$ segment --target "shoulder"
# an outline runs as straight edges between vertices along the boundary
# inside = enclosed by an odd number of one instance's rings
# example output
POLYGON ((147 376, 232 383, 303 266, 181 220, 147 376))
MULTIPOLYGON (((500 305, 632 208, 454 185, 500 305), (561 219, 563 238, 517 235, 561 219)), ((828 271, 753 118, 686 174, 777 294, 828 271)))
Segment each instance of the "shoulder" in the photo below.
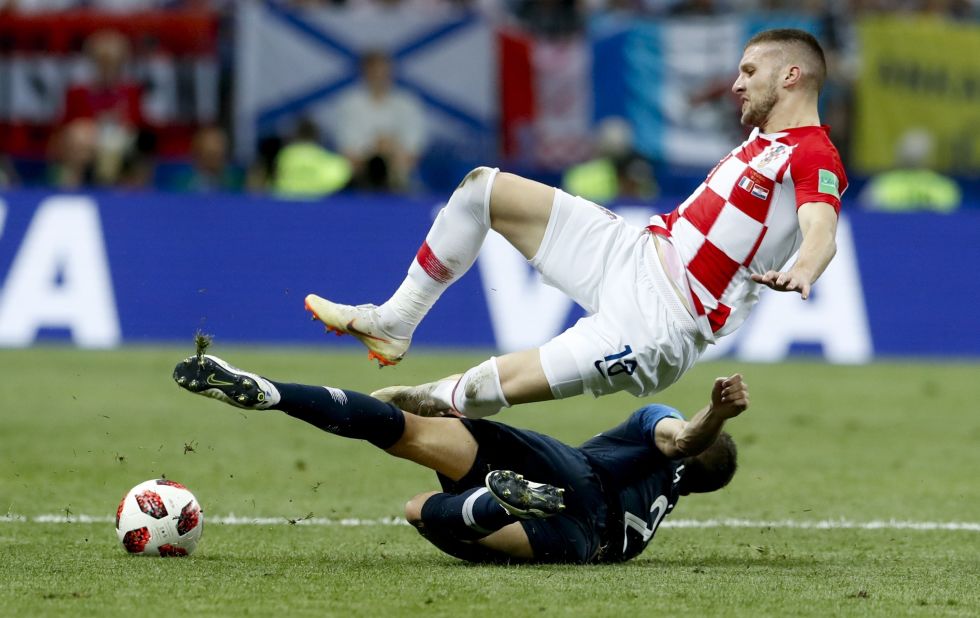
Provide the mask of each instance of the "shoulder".
POLYGON ((638 428, 646 437, 651 438, 654 436, 657 426, 661 421, 668 418, 683 421, 684 418, 678 410, 669 406, 661 404, 650 404, 634 412, 630 419, 638 423, 638 428))
POLYGON ((846 182, 843 165, 839 152, 830 139, 828 131, 830 127, 822 126, 820 127, 805 127, 793 130, 779 140, 793 147, 790 158, 792 166, 798 171, 802 168, 808 169, 818 165, 839 175, 840 179, 846 182))
POLYGON ((797 206, 813 201, 828 202, 838 213, 840 208, 840 198, 848 186, 848 180, 838 151, 829 138, 827 126, 818 127, 814 126, 788 130, 779 140, 791 146, 792 150, 787 173, 795 184, 797 206))
POLYGON ((585 442, 580 448, 595 456, 604 460, 617 461, 634 457, 645 457, 654 451, 661 453, 660 448, 656 446, 655 434, 664 419, 682 419, 680 413, 671 407, 652 403, 635 411, 619 425, 603 432, 585 442))

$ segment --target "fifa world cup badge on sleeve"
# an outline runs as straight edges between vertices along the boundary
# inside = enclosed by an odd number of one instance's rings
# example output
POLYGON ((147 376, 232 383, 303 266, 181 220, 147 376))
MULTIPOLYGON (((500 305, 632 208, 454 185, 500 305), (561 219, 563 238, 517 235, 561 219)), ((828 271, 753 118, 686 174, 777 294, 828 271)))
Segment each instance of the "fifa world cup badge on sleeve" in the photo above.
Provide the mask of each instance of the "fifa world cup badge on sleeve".
POLYGON ((839 198, 839 182, 837 176, 829 170, 819 169, 818 188, 819 191, 833 196, 839 198))

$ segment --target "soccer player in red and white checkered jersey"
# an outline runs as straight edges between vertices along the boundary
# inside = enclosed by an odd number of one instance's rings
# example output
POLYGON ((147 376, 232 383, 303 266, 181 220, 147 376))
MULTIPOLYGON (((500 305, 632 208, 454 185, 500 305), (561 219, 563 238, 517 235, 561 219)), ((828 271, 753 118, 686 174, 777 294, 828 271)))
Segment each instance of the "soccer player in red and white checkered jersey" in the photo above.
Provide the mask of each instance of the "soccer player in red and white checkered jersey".
POLYGON ((822 50, 813 35, 793 28, 760 32, 746 44, 733 90, 742 100, 742 123, 755 128, 749 139, 720 161, 693 195, 670 214, 653 217, 648 228, 633 226, 600 206, 536 182, 488 168, 478 168, 467 175, 440 212, 399 289, 383 305, 339 305, 311 293, 305 305, 328 329, 357 336, 381 364, 397 364, 407 351, 414 329, 444 290, 473 264, 488 230, 494 229, 519 250, 550 284, 565 292, 591 313, 540 348, 493 357, 462 374, 415 387, 390 387, 374 394, 409 411, 425 414, 458 413, 472 418, 490 415, 509 405, 591 393, 596 396, 623 390, 642 396, 663 390, 682 376, 717 337, 737 329, 758 299, 761 286, 806 297, 836 252, 835 235, 841 195, 848 185, 839 156, 819 121, 817 99, 827 70, 822 50), (781 270, 796 251, 800 254, 789 268, 781 270))

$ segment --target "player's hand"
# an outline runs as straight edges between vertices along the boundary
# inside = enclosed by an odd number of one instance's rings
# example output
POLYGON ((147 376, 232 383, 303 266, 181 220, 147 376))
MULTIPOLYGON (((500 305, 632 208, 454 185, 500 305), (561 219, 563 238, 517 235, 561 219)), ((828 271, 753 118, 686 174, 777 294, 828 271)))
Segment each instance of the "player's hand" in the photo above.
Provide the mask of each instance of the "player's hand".
POLYGON ((805 301, 809 296, 811 284, 811 278, 804 275, 792 269, 784 272, 771 270, 763 274, 759 274, 755 273, 751 274, 751 279, 757 283, 763 284, 776 291, 791 292, 798 292, 805 301))
POLYGON ((749 404, 749 396, 748 387, 740 374, 736 373, 728 378, 716 378, 713 388, 711 398, 711 410, 727 418, 733 418, 747 409, 749 404))

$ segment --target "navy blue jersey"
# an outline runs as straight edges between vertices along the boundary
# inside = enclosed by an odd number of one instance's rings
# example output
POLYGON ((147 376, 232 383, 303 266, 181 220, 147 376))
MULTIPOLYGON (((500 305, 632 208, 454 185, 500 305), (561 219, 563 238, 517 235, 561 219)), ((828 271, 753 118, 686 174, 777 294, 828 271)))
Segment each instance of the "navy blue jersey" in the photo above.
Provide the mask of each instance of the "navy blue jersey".
MULTIPOLYGON (((618 562, 631 559, 644 550, 664 516, 675 506, 678 496, 676 484, 682 469, 681 462, 667 459, 656 446, 653 433, 657 423, 666 417, 683 418, 675 409, 661 405, 649 405, 635 412, 622 424, 589 440, 578 449, 543 434, 486 420, 460 419, 479 444, 475 461, 470 471, 457 481, 438 475, 444 491, 457 494, 473 487, 482 487, 487 473, 492 470, 509 469, 537 481, 565 488, 565 510, 552 518, 521 520, 537 562, 577 563, 618 562)), ((459 551, 461 542, 444 540, 436 545, 444 551, 467 560, 482 561, 488 558, 473 557, 472 551, 459 551)))
POLYGON ((607 544, 599 558, 603 561, 617 562, 631 559, 643 551, 652 538, 663 517, 673 509, 678 499, 677 483, 682 466, 680 461, 667 458, 655 445, 654 428, 659 421, 668 417, 684 419, 678 411, 668 406, 653 404, 637 410, 622 424, 587 441, 580 448, 599 475, 608 507, 607 544))

